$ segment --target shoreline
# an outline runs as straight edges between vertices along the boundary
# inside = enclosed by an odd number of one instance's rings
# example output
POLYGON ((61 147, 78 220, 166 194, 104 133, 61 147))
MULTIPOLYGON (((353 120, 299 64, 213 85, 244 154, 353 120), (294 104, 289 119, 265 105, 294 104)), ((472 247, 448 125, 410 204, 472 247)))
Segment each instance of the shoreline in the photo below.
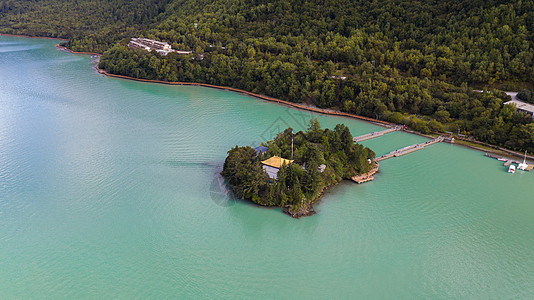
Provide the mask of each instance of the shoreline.
POLYGON ((287 215, 293 218, 298 219, 302 217, 311 216, 317 213, 315 210, 314 205, 321 201, 325 194, 333 187, 338 186, 341 182, 345 181, 351 181, 354 183, 360 183, 354 178, 373 178, 362 183, 373 180, 375 175, 379 172, 379 164, 375 162, 376 165, 370 170, 368 172, 354 176, 349 179, 342 179, 336 182, 324 187, 315 199, 311 201, 306 205, 295 212, 290 212, 291 206, 287 205, 282 208, 282 212, 287 215))
POLYGON ((58 38, 48 37, 32 36, 24 35, 14 34, 0 33, 0 36, 18 37, 27 38, 44 39, 59 40, 64 41, 68 41, 68 39, 58 38))
MULTIPOLYGON (((97 66, 97 71, 101 74, 112 77, 142 82, 163 84, 172 85, 179 85, 198 86, 230 91, 249 96, 259 99, 303 110, 329 115, 334 115, 352 118, 373 123, 377 125, 387 127, 392 125, 392 123, 386 121, 378 120, 362 116, 327 109, 323 109, 315 107, 291 102, 268 96, 258 94, 235 88, 202 83, 188 82, 175 82, 156 80, 137 78, 124 75, 112 74, 103 69, 102 69, 97 66)), ((102 56, 98 53, 88 52, 79 52, 73 51, 61 45, 57 44, 56 47, 73 54, 78 54, 95 55, 102 56)))
MULTIPOLYGON (((220 86, 203 83, 181 82, 174 82, 136 78, 123 75, 112 74, 100 68, 97 64, 95 68, 99 74, 111 77, 142 82, 162 84, 173 85, 197 86, 229 91, 250 96, 254 98, 302 110, 314 112, 327 115, 346 117, 372 123, 379 126, 389 127, 394 124, 389 122, 352 114, 314 107, 290 102, 272 97, 257 94, 236 88, 220 86)), ((489 144, 474 140, 467 140, 457 136, 454 136, 455 139, 464 141, 461 143, 455 143, 455 144, 485 153, 489 153, 501 155, 504 153, 517 157, 523 157, 523 154, 516 151, 502 148, 498 146, 489 144), (485 149, 472 144, 479 144, 492 149, 485 149)), ((102 56, 102 54, 91 52, 79 52, 73 51, 56 43, 56 47, 62 50, 73 54, 92 55, 102 56)), ((421 136, 432 140, 432 136, 412 130, 403 130, 405 132, 421 136)), ((29 36, 2 34, 1 35, 27 37, 29 36)), ((534 160, 534 156, 527 155, 527 158, 534 160)), ((41 37, 47 39, 54 39, 56 38, 41 37)))
POLYGON ((379 170, 379 162, 378 164, 375 160, 375 166, 370 170, 368 172, 351 177, 351 180, 356 183, 360 184, 368 182, 374 180, 374 176, 379 170))
MULTIPOLYGON (((488 144, 478 141, 474 141, 461 138, 455 138, 462 142, 454 143, 460 146, 465 147, 482 152, 489 153, 502 156, 506 156, 506 155, 518 158, 524 158, 524 153, 519 153, 519 152, 503 148, 494 145, 488 144), (483 146, 491 149, 482 148, 483 146), (480 144, 481 146, 476 146, 480 144)), ((534 161, 534 156, 526 155, 528 160, 534 161)))
POLYGON ((298 109, 329 115, 333 115, 351 118, 373 123, 382 126, 389 126, 392 124, 386 121, 377 120, 362 116, 342 112, 338 112, 295 103, 263 95, 258 94, 235 88, 202 83, 182 82, 170 82, 158 80, 142 79, 123 75, 111 74, 104 70, 97 67, 99 73, 107 76, 129 80, 151 83, 165 84, 170 85, 175 85, 198 86, 205 87, 234 92, 270 102, 274 102, 283 105, 298 109))
POLYGON ((344 179, 341 180, 324 187, 319 193, 317 197, 304 206, 301 206, 298 211, 292 212, 291 209, 291 205, 287 205, 281 208, 283 213, 290 217, 295 219, 299 219, 302 217, 312 216, 318 213, 315 210, 314 205, 321 201, 323 197, 329 189, 340 184, 344 179))
MULTIPOLYGON (((91 52, 79 52, 71 50, 66 47, 59 44, 55 44, 56 48, 58 48, 62 51, 64 51, 72 54, 76 54, 91 55, 101 56, 102 54, 91 52)), ((100 73, 100 69, 98 69, 99 71, 100 73)))

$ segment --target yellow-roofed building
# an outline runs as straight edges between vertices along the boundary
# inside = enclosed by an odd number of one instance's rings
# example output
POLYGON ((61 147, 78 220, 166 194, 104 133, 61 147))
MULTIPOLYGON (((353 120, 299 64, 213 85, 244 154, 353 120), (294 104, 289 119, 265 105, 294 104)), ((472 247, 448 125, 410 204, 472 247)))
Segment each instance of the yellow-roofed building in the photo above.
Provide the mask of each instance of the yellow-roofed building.
POLYGON ((277 179, 277 174, 279 170, 282 166, 291 164, 294 160, 290 160, 282 158, 277 156, 274 156, 266 160, 262 161, 264 171, 265 170, 266 171, 270 178, 277 179))

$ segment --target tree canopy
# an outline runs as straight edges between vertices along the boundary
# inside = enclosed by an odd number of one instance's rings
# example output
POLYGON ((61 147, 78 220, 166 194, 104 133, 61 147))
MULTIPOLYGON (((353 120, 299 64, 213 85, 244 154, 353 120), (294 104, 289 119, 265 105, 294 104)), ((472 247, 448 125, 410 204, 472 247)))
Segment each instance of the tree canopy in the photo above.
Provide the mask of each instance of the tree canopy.
POLYGON ((344 124, 338 124, 334 130, 326 129, 321 129, 319 122, 315 119, 310 121, 310 125, 305 133, 301 131, 295 133, 289 128, 278 134, 275 139, 267 142, 268 152, 258 154, 249 146, 232 148, 228 153, 222 173, 238 198, 251 200, 259 205, 284 207, 289 206, 296 210, 302 206, 309 206, 318 198, 325 188, 342 180, 369 171, 374 165, 375 153, 370 149, 359 144, 354 144, 350 131, 344 124), (274 156, 286 158, 291 158, 292 148, 291 149, 293 135, 293 153, 294 163, 282 166, 278 172, 276 180, 269 178, 268 174, 262 168, 262 161, 274 156), (320 165, 324 165, 324 169, 320 169, 320 165))
POLYGON ((534 104, 534 91, 532 90, 522 89, 517 95, 518 98, 523 101, 532 104, 534 104))
POLYGON ((76 51, 94 51, 103 53, 100 66, 109 72, 139 78, 207 83, 238 88, 295 102, 304 102, 318 106, 406 124, 420 132, 441 131, 461 132, 486 142, 518 150, 534 151, 534 141, 519 132, 529 132, 531 119, 504 106, 509 97, 497 90, 533 89, 534 72, 534 0, 477 0, 425 1, 403 0, 364 1, 342 0, 276 0, 272 1, 242 0, 209 1, 173 0, 128 1, 114 0, 60 0, 22 1, 0 0, 0 32, 69 38, 68 47, 76 51), (194 51, 192 56, 164 55, 126 48, 129 37, 140 36, 169 42, 174 49, 194 51), (470 89, 485 87, 492 93, 477 93, 470 89))

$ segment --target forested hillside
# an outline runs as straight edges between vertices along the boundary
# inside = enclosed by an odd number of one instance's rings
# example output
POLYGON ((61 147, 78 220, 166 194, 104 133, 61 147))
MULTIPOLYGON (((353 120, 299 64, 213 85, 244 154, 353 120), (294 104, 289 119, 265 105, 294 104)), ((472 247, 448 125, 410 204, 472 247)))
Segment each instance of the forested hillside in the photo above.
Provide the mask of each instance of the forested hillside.
POLYGON ((166 6, 170 0, 33 0, 0 0, 0 33, 19 34, 35 36, 53 37, 71 39, 71 47, 79 51, 102 52, 121 39, 136 34, 153 26, 157 16, 164 11, 166 6))
POLYGON ((507 98, 503 93, 474 93, 470 89, 483 87, 505 90, 532 89, 534 81, 534 1, 459 0, 443 1, 386 0, 378 1, 324 0, 249 1, 241 0, 211 1, 205 0, 131 1, 19 1, 12 9, 2 5, 1 32, 70 37, 69 45, 73 50, 100 51, 108 49, 101 58, 101 66, 112 73, 150 79, 202 82, 239 88, 296 102, 302 102, 407 124, 422 132, 450 130, 463 132, 483 141, 516 149, 534 150, 534 125, 531 118, 503 105, 507 98), (194 51, 192 57, 170 55, 162 57, 157 54, 130 50, 125 46, 128 38, 137 35, 167 41, 176 49, 194 51), (76 8, 77 17, 62 11, 65 7, 76 8))

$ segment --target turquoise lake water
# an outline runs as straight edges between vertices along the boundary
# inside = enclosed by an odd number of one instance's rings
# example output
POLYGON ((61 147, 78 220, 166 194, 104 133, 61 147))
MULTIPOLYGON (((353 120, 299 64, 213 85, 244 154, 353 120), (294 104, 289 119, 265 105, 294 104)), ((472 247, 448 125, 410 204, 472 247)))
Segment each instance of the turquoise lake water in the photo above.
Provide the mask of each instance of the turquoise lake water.
MULTIPOLYGON (((355 136, 382 129, 374 125, 350 119, 312 114, 269 103, 235 93, 199 87, 157 85, 103 77, 93 69, 89 55, 74 55, 56 50, 52 40, 0 37, 0 299, 162 299, 169 298, 264 299, 341 299, 532 299, 534 295, 534 174, 520 171, 509 175, 501 162, 460 146, 441 143, 411 154, 383 161, 375 181, 361 185, 345 182, 330 190, 316 207, 318 215, 297 220, 287 217, 277 209, 264 209, 226 197, 218 175, 230 146, 257 144, 289 126, 303 130, 311 117, 318 116, 323 128, 344 122, 355 136)), ((426 139, 397 131, 363 143, 380 155, 426 139)))

